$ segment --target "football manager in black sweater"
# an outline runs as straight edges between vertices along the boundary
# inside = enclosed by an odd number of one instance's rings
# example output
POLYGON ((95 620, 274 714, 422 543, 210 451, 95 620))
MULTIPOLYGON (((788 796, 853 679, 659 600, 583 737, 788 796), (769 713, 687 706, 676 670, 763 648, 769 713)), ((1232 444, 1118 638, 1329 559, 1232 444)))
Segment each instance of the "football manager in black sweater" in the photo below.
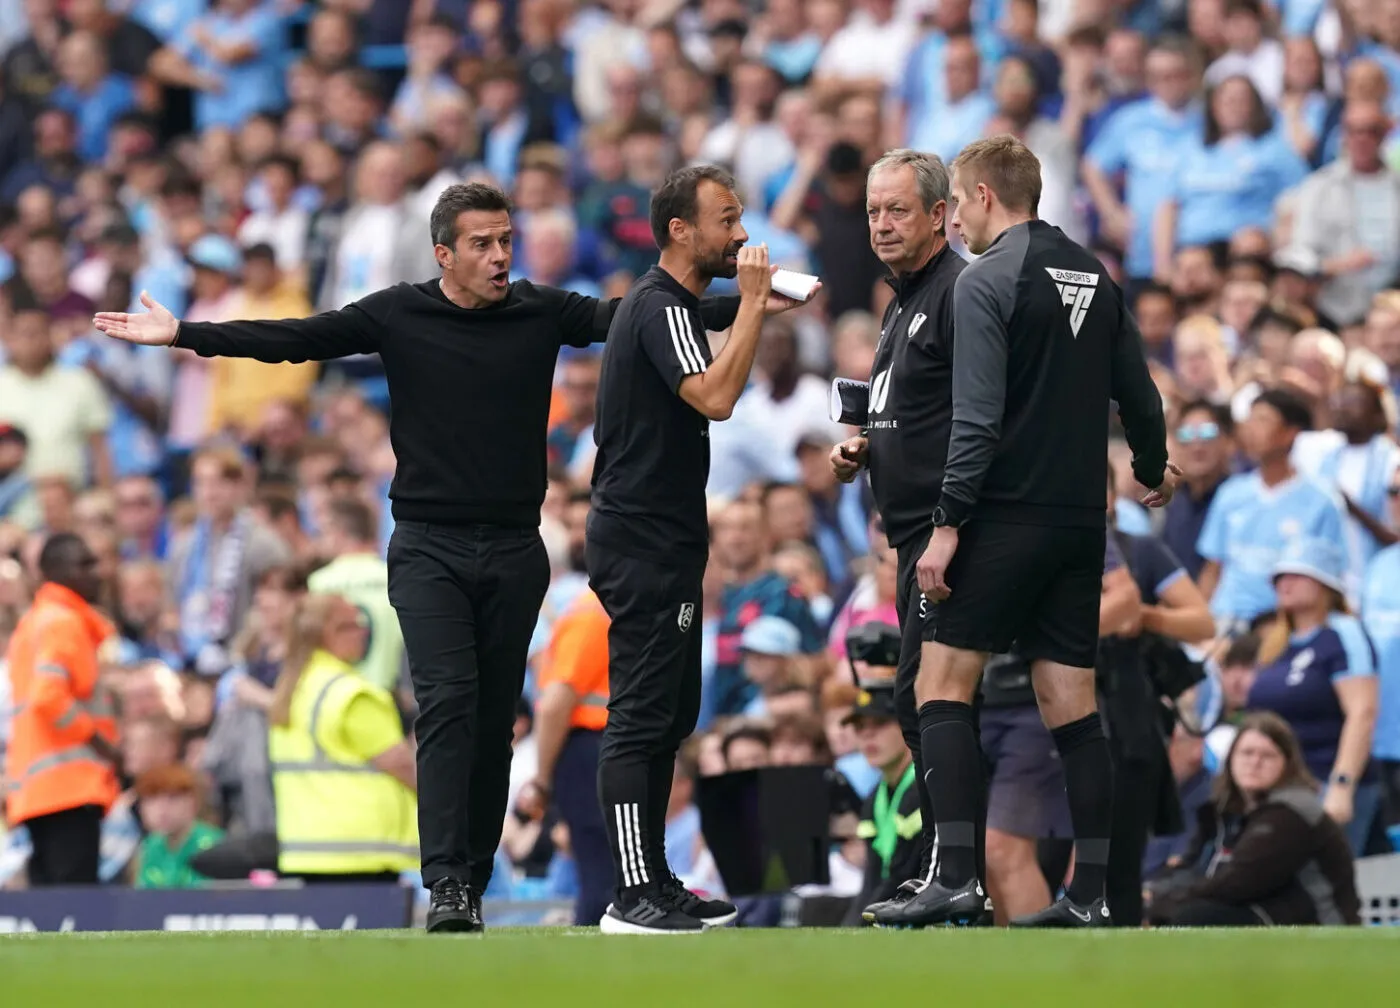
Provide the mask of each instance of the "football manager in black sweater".
POLYGON ((1148 506, 1161 506, 1173 495, 1176 473, 1168 462, 1162 401, 1147 369, 1140 335, 1119 291, 1097 258, 1036 217, 1041 188, 1040 162, 1019 140, 1001 135, 967 145, 953 163, 950 222, 978 258, 959 274, 954 289, 951 435, 929 543, 916 566, 918 585, 933 613, 915 686, 921 741, 938 839, 938 877, 909 902, 921 923, 968 922, 981 915, 986 897, 976 869, 975 836, 986 789, 971 703, 986 657, 1016 648, 1032 665, 1034 692, 1063 764, 1075 842, 1075 872, 1064 897, 1041 913, 1013 921, 1013 926, 1092 927, 1111 923, 1103 892, 1111 823, 1111 759, 1097 711, 1094 671, 1106 530, 1105 485, 1110 402, 1116 402, 1148 506))
MULTIPOLYGON (((183 323, 143 292, 144 314, 100 313, 94 323, 106 334, 138 344, 186 347, 205 357, 236 356, 271 362, 321 361, 353 354, 378 353, 384 364, 392 405, 389 435, 398 464, 390 493, 396 526, 388 551, 390 597, 402 626, 417 703, 419 825, 423 881, 431 891, 428 930, 479 930, 481 894, 488 884, 505 814, 515 706, 522 690, 529 641, 549 582, 548 560, 538 531, 546 484, 546 432, 553 376, 560 344, 583 346, 604 340, 617 304, 508 278, 513 256, 511 206, 504 193, 489 185, 465 184, 445 188, 431 214, 430 229, 441 277, 381 290, 339 309, 301 320, 183 323)), ((713 331, 728 328, 737 316, 739 298, 703 301, 702 320, 713 331)), ((772 311, 793 306, 774 298, 772 311)))

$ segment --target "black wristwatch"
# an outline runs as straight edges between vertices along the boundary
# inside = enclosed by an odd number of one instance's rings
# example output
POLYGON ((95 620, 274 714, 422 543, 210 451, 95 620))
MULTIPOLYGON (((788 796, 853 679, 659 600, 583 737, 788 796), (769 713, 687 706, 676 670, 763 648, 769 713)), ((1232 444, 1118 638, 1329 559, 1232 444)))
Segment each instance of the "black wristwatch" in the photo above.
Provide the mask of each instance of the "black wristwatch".
POLYGON ((950 527, 955 529, 959 527, 960 523, 955 523, 951 521, 944 507, 940 505, 935 507, 932 517, 933 528, 950 527))

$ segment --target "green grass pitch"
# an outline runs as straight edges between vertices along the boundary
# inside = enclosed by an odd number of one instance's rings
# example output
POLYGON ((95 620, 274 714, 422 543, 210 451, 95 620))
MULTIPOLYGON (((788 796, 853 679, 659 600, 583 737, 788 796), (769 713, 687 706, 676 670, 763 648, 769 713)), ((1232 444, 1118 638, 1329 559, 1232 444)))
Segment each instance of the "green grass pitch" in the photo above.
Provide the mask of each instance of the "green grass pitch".
POLYGON ((595 930, 503 929, 476 936, 427 936, 417 932, 335 932, 234 934, 82 933, 0 937, 0 1003, 9 1008, 231 1006, 320 1008, 450 1006, 581 1008, 594 1005, 681 1008, 872 1006, 1110 1006, 1114 1008, 1307 1005, 1346 1008, 1400 1004, 1400 928, 1248 931, 1128 931, 1053 933, 947 930, 893 932, 820 930, 731 930, 695 936, 643 938, 601 936, 595 930))

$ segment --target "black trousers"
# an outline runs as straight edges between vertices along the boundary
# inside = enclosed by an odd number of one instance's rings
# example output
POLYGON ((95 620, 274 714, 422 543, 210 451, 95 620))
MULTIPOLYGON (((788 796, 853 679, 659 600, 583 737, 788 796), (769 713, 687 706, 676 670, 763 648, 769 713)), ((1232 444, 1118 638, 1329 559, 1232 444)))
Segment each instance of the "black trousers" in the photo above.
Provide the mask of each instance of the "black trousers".
POLYGON ((483 892, 489 882, 506 809, 515 711, 523 686, 528 647, 549 582, 549 562, 538 530, 398 522, 388 549, 389 594, 402 628, 419 713, 416 722, 420 848, 424 886, 451 876, 483 892))
POLYGON ((558 758, 553 781, 555 807, 569 831, 570 846, 578 877, 578 892, 575 903, 575 924, 584 925, 596 924, 605 912, 615 887, 615 875, 608 834, 597 795, 598 771, 602 732, 576 728, 570 731, 558 758))
POLYGON ((104 813, 100 806, 84 805, 78 807, 32 818, 24 822, 28 830, 33 848, 27 871, 29 887, 87 885, 96 885, 99 880, 100 831, 104 813))
POLYGON ((1160 787, 1168 785, 1165 775, 1170 771, 1165 765, 1138 759, 1127 759, 1115 752, 1113 814, 1109 856, 1106 872, 1106 899, 1115 927, 1140 927, 1143 920, 1142 865, 1148 839, 1157 816, 1160 787))
POLYGON ((669 873, 664 850, 666 804, 669 800, 677 750, 697 724, 701 695, 701 591, 706 561, 659 563, 621 554, 588 542, 586 553, 590 584, 609 615, 609 717, 603 737, 598 768, 598 793, 616 872, 618 900, 627 904, 640 892, 657 886, 669 873))

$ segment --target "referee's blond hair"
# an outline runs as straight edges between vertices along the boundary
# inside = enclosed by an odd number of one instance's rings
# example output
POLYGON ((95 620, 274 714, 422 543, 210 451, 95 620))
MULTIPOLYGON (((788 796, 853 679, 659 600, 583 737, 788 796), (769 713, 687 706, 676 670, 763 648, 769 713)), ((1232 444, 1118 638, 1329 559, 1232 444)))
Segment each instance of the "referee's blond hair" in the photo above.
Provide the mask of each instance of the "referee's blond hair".
POLYGON ((979 184, 985 184, 1008 210, 1033 215, 1037 213, 1042 187, 1040 164, 1036 156, 1019 140, 1007 133, 972 142, 965 147, 953 162, 953 172, 959 175, 965 191, 969 192, 979 184))

